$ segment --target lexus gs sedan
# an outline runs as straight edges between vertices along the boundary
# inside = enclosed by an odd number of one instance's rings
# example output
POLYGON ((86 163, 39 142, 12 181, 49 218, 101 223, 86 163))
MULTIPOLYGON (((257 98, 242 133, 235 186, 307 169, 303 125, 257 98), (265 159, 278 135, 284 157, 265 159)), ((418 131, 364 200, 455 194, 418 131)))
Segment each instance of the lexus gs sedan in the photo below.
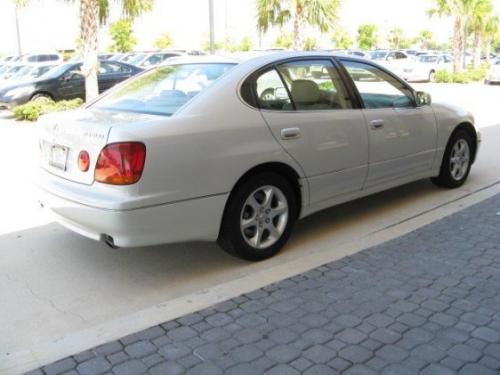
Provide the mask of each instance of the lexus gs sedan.
POLYGON ((316 52, 282 52, 262 56, 242 62, 216 57, 181 57, 142 73, 118 85, 81 110, 43 117, 39 141, 41 160, 37 181, 41 190, 40 203, 51 211, 62 225, 84 236, 104 242, 113 247, 131 247, 190 241, 216 241, 229 253, 248 260, 262 260, 273 256, 285 245, 297 220, 329 207, 427 177, 441 187, 457 188, 466 181, 476 156, 480 139, 471 114, 459 108, 433 103, 428 94, 416 91, 404 81, 376 63, 355 57, 316 52))

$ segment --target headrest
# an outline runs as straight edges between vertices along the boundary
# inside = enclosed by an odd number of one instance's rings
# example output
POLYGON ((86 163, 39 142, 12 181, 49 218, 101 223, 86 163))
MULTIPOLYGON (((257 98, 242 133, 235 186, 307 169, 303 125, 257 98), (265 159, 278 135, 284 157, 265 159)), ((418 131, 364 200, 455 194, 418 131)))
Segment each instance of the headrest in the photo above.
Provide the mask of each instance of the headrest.
POLYGON ((313 81, 300 79, 293 82, 291 89, 291 94, 294 101, 299 103, 306 104, 310 104, 317 103, 320 98, 320 91, 318 85, 313 81))

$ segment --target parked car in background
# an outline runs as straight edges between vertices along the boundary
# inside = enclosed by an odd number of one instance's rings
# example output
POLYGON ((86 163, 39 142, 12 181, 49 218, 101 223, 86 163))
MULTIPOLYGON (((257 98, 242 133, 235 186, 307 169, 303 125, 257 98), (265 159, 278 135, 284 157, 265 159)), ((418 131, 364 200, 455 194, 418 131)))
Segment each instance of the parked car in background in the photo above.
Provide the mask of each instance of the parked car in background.
POLYGON ((410 82, 419 82, 423 81, 430 82, 434 81, 436 72, 440 70, 452 71, 453 63, 453 58, 448 55, 427 54, 423 55, 417 56, 415 61, 409 63, 402 69, 401 77, 410 82))
POLYGON ((495 59, 497 60, 493 62, 487 75, 485 79, 485 84, 498 83, 500 83, 500 59, 495 59))
MULTIPOLYGON (((15 83, 4 86, 0 89, 0 107, 4 107, 11 108, 17 105, 23 104, 29 101, 44 98, 52 99, 56 101, 66 99, 85 98, 85 84, 83 75, 81 73, 81 63, 65 63, 50 70, 42 76, 37 79, 15 83)), ((111 61, 101 61, 98 76, 99 93, 102 93, 116 84, 142 71, 143 70, 132 65, 111 61)))
POLYGON ((375 61, 400 76, 403 75, 403 71, 408 65, 411 60, 409 56, 405 53, 401 51, 383 50, 377 50, 369 53, 367 57, 371 60, 375 61))
POLYGON ((18 63, 14 63, 12 64, 6 65, 4 70, 3 68, 1 72, 0 73, 0 81, 5 81, 9 79, 18 72, 26 66, 26 64, 18 63))
POLYGON ((22 57, 22 61, 28 63, 42 63, 47 62, 58 63, 62 63, 63 59, 61 55, 56 53, 48 53, 46 54, 31 54, 25 55, 22 57))
POLYGON ((169 58, 181 56, 182 54, 179 52, 154 52, 152 53, 148 53, 140 54, 129 60, 128 63, 142 68, 146 68, 154 66, 160 64, 169 58))
POLYGON ((51 64, 45 64, 41 63, 39 64, 32 64, 24 66, 9 78, 7 83, 14 82, 24 81, 29 80, 33 80, 41 76, 57 65, 51 64))
POLYGON ((335 205, 430 176, 436 184, 454 189, 464 184, 476 155, 480 138, 474 127, 473 115, 462 109, 431 102, 429 94, 416 91, 407 83, 376 63, 346 55, 316 52, 283 52, 263 55, 238 64, 234 60, 217 57, 180 57, 145 72, 103 95, 83 110, 45 116, 40 127, 40 171, 36 180, 41 190, 40 202, 54 213, 60 223, 79 234, 117 246, 129 247, 197 240, 216 241, 231 254, 250 260, 262 260, 275 255, 287 242, 296 220, 335 205))

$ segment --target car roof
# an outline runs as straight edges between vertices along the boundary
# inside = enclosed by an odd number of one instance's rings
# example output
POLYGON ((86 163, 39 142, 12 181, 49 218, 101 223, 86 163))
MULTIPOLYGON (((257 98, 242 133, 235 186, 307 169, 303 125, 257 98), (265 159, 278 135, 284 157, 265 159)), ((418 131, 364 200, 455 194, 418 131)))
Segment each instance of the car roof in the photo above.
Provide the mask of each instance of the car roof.
POLYGON ((168 59, 160 65, 178 65, 182 64, 203 63, 225 64, 230 63, 237 64, 241 61, 235 58, 213 55, 179 55, 181 56, 172 57, 168 59))

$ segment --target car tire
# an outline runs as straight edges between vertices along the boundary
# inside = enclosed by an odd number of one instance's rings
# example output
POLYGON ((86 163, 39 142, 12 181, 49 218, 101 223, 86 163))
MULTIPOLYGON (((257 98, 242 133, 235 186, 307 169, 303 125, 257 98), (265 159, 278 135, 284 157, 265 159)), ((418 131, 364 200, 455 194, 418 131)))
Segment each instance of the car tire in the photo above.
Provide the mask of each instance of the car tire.
POLYGON ((50 95, 43 93, 36 93, 31 97, 30 101, 47 100, 53 100, 53 99, 50 95))
POLYGON ((297 217, 298 205, 294 190, 290 182, 281 175, 271 172, 261 172, 251 176, 238 185, 231 195, 227 204, 221 227, 218 243, 225 251, 234 256, 251 261, 259 261, 267 259, 277 254, 288 240, 297 217))
POLYGON ((470 134, 463 130, 456 130, 451 136, 445 151, 441 167, 439 176, 431 179, 433 183, 439 186, 449 188, 457 188, 463 185, 467 179, 472 165, 474 145, 473 140, 470 134))
POLYGON ((432 71, 429 73, 428 82, 431 83, 435 81, 435 71, 432 71))

